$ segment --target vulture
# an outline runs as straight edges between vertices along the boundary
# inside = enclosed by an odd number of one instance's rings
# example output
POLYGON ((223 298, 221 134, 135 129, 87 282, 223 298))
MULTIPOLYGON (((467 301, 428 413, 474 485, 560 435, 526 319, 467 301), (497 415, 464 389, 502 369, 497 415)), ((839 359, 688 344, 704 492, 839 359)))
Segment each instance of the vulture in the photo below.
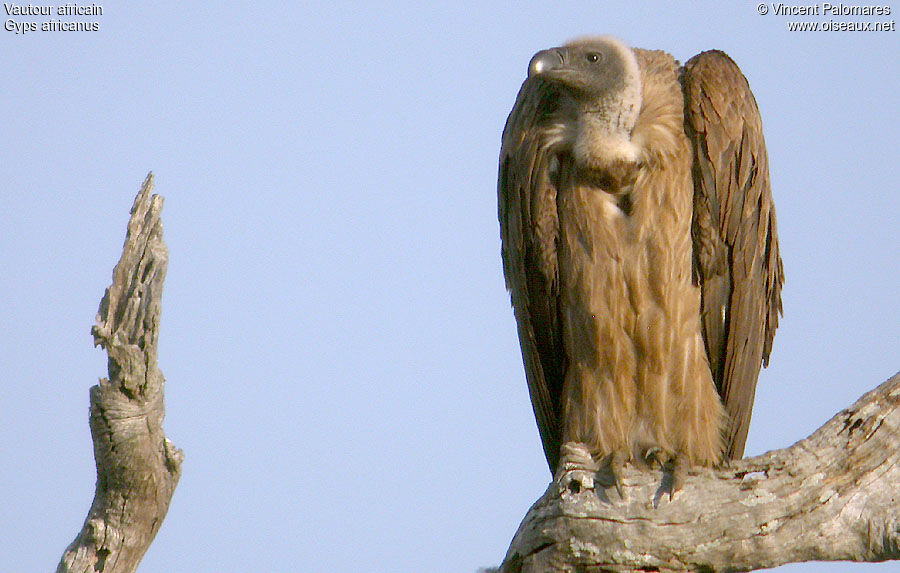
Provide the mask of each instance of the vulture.
POLYGON ((782 305, 783 274, 760 113, 745 77, 725 52, 707 50, 681 65, 667 52, 632 48, 612 37, 588 37, 535 54, 504 129, 499 163, 498 198, 504 275, 513 306, 531 401, 549 468, 555 474, 564 442, 583 442, 597 461, 605 460, 613 474, 625 463, 656 463, 673 469, 722 464, 743 455, 760 366, 767 365, 782 305))

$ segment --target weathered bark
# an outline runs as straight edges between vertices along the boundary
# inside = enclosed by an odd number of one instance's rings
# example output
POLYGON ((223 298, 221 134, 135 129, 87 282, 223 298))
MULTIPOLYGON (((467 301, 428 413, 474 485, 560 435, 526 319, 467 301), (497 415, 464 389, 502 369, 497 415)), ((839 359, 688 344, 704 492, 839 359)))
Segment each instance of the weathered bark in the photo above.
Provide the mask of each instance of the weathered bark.
POLYGON ((746 571, 800 561, 820 560, 880 561, 900 558, 900 373, 840 412, 809 437, 790 447, 731 463, 728 468, 692 470, 671 501, 659 486, 666 477, 661 471, 628 467, 622 474, 624 500, 612 488, 600 486, 602 475, 581 444, 566 444, 563 467, 542 497, 530 508, 511 544, 501 569, 505 573, 559 571, 746 571))
POLYGON ((164 199, 151 193, 153 182, 151 173, 142 185, 133 205, 122 255, 114 270, 112 284, 106 291, 99 308, 96 325, 92 329, 95 343, 108 352, 108 379, 102 379, 90 391, 90 422, 97 473, 97 480, 94 500, 82 530, 66 550, 58 567, 57 572, 125 573, 135 571, 163 521, 180 475, 183 455, 165 436, 162 429, 164 377, 156 365, 162 290, 167 266, 168 252, 162 238, 161 212, 164 199))

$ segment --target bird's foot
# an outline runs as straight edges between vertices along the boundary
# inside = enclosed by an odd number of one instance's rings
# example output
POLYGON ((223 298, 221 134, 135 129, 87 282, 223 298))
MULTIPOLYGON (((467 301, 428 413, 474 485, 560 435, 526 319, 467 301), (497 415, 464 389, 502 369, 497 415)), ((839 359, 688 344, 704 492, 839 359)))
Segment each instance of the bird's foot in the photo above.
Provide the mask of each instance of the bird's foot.
POLYGON ((673 500, 675 493, 681 490, 690 465, 686 457, 674 453, 669 459, 662 463, 661 468, 663 473, 660 485, 654 497, 653 502, 654 507, 658 507, 660 499, 668 493, 669 503, 673 500))
POLYGON ((605 487, 614 487, 620 499, 626 500, 621 478, 627 457, 622 452, 617 452, 607 456, 605 465, 603 466, 598 474, 600 483, 605 487))

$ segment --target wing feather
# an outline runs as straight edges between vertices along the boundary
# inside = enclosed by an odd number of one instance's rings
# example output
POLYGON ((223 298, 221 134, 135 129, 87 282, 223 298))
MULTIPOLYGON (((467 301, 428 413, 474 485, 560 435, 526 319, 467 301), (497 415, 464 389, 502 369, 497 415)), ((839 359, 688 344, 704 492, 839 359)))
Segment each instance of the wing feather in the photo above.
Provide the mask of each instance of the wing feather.
POLYGON ((685 125, 694 149, 693 175, 695 190, 692 232, 696 276, 702 291, 702 320, 703 332, 713 376, 728 415, 726 431, 726 455, 733 459, 742 457, 761 363, 767 365, 781 308, 781 292, 784 276, 778 246, 775 214, 770 187, 767 156, 758 107, 746 80, 735 63, 722 51, 710 51, 695 56, 684 65, 682 82, 685 98, 685 125))
POLYGON ((556 204, 556 190, 552 182, 553 170, 559 167, 553 144, 554 137, 552 120, 553 106, 558 103, 551 86, 538 78, 525 80, 508 119, 503 133, 498 184, 498 200, 504 274, 514 309, 529 391, 546 458, 553 473, 558 462, 561 437, 560 400, 565 370, 565 355, 563 350, 558 305, 558 273, 556 247, 558 228, 556 204))

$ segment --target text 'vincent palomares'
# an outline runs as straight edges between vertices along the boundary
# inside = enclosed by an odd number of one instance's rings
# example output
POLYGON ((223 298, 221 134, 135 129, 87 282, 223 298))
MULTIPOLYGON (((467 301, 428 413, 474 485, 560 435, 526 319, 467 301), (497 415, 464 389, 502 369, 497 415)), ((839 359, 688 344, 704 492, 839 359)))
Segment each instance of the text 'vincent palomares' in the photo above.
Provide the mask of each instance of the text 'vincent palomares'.
POLYGON ((775 15, 792 16, 886 16, 891 14, 891 7, 887 6, 863 5, 864 6, 826 3, 806 5, 797 5, 778 3, 772 3, 772 11, 775 15))

